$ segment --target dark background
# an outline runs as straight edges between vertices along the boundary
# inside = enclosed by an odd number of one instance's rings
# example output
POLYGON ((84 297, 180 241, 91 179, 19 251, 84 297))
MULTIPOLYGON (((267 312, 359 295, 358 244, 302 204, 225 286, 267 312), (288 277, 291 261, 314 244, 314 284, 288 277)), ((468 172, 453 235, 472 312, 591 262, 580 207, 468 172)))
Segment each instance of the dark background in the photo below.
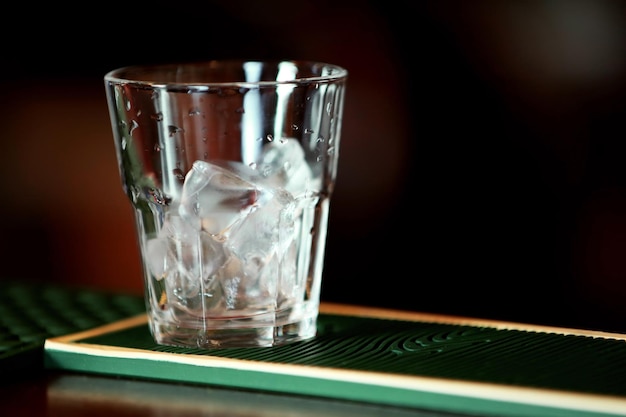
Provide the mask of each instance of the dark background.
POLYGON ((68 8, 61 4, 18 4, 5 19, 16 23, 2 26, 1 90, 0 219, 2 279, 34 280, 142 293, 142 285, 130 206, 120 188, 102 78, 110 69, 133 64, 228 58, 279 58, 320 60, 342 65, 350 72, 345 110, 338 180, 332 204, 322 300, 506 320, 626 332, 626 2, 601 0, 495 1, 281 1, 136 3, 90 2, 68 8))

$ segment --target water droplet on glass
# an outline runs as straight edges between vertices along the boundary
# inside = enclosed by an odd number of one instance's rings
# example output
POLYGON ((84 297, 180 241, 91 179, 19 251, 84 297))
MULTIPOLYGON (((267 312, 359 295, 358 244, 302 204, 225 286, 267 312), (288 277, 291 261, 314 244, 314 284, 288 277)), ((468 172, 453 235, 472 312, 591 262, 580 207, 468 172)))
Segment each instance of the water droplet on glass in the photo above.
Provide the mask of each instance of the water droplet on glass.
POLYGON ((325 140, 326 139, 322 136, 319 136, 316 140, 317 143, 323 143, 325 140))
POLYGON ((158 143, 154 145, 154 151, 156 152, 160 152, 161 150, 161 148, 159 144, 158 143))
POLYGON ((182 179, 183 181, 185 176, 183 172, 180 168, 175 168, 173 171, 174 176, 178 179, 182 181, 182 179))
POLYGON ((332 146, 327 149, 327 154, 330 155, 334 154, 335 150, 335 148, 336 147, 332 146))
POLYGON ((190 109, 188 113, 189 116, 193 116, 200 115, 201 113, 199 109, 200 108, 195 107, 191 109, 190 109))
POLYGON ((129 135, 132 135, 133 131, 138 128, 139 125, 138 124, 135 120, 131 120, 131 123, 128 131, 129 135))
POLYGON ((165 205, 168 203, 168 199, 162 194, 161 190, 153 188, 148 189, 148 193, 152 200, 156 203, 161 205, 165 205))
POLYGON ((250 168, 255 169, 257 168, 257 163, 255 162, 251 162, 249 165, 250 168))
POLYGON ((326 112, 329 116, 332 112, 332 102, 328 102, 326 108, 326 112))
POLYGON ((299 126, 295 124, 294 125, 293 123, 291 127, 293 131, 297 131, 299 130, 299 126))
POLYGON ((268 142, 272 142, 273 140, 273 135, 269 134, 266 137, 266 138, 268 142))
POLYGON ((172 137, 176 134, 184 131, 183 130, 183 129, 179 127, 173 125, 169 125, 168 128, 169 136, 172 137))
POLYGON ((156 121, 161 121, 163 120, 163 116, 161 112, 157 112, 159 113, 153 114, 150 117, 150 118, 156 121))
POLYGON ((304 133, 307 134, 312 134, 315 132, 311 129, 307 128, 305 128, 304 133))

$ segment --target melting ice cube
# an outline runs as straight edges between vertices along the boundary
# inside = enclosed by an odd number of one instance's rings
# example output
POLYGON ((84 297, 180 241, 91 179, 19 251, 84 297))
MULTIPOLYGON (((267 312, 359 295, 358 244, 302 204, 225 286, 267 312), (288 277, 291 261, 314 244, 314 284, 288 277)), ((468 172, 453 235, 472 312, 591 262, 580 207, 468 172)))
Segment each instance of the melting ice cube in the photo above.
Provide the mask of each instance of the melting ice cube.
POLYGON ((189 311, 201 310, 201 294, 210 295, 216 274, 222 266, 227 257, 227 253, 222 245, 214 240, 210 235, 195 228, 176 214, 168 214, 160 231, 157 238, 148 241, 146 251, 146 262, 151 273, 158 280, 165 280, 165 287, 168 300, 189 311))
POLYGON ((255 171, 243 164, 229 163, 230 170, 220 165, 213 164, 203 161, 196 161, 187 175, 183 186, 180 206, 179 210, 181 217, 196 227, 205 231, 214 236, 219 240, 224 240, 228 235, 231 228, 251 212, 271 198, 271 193, 252 182, 258 175, 255 171), (237 170, 238 175, 232 171, 237 170))
POLYGON ((294 139, 280 139, 272 142, 266 145, 263 149, 261 160, 258 165, 259 172, 272 184, 276 187, 281 187, 290 192, 297 197, 311 187, 318 189, 319 185, 311 183, 313 176, 309 166, 306 162, 304 152, 298 141, 294 139))

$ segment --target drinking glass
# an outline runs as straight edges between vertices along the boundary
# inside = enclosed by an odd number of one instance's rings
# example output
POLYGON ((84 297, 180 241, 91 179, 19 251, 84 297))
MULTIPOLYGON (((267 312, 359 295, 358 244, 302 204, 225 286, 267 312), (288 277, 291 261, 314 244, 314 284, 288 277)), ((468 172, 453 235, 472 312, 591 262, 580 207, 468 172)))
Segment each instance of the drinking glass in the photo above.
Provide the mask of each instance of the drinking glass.
POLYGON ((339 66, 322 62, 229 60, 126 67, 107 72, 104 79, 120 176, 133 210, 143 270, 147 314, 151 333, 158 344, 209 349, 215 348, 276 346, 315 337, 330 203, 336 178, 347 71, 339 66))

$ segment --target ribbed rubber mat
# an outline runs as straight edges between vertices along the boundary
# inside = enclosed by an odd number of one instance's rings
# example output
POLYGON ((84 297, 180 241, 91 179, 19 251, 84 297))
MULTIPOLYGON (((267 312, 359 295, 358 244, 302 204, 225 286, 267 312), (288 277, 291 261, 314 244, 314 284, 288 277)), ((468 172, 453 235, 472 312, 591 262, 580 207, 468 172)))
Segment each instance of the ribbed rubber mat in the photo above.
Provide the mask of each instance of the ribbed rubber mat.
POLYGON ((0 281, 0 371, 43 370, 43 349, 46 338, 68 334, 102 325, 145 312, 145 307, 142 297, 120 294, 112 294, 99 291, 28 282, 0 281))
POLYGON ((268 349, 260 348, 227 349, 210 351, 157 345, 152 339, 146 326, 135 327, 119 332, 80 340, 80 343, 98 344, 141 349, 159 352, 199 355, 275 363, 304 365, 329 368, 376 372, 400 375, 423 376, 571 391, 626 396, 626 341, 592 337, 436 323, 415 322, 322 314, 319 319, 318 336, 312 340, 268 349))
POLYGON ((0 282, 0 373, 51 368, 117 375, 303 394, 453 411, 471 411, 479 414, 534 416, 538 410, 546 415, 626 415, 626 336, 560 329, 502 323, 493 325, 457 319, 438 321, 417 313, 404 320, 403 315, 360 315, 359 309, 323 308, 318 322, 318 336, 310 340, 277 347, 213 350, 187 349, 156 345, 145 321, 143 297, 28 283, 0 282), (562 402, 582 396, 593 404, 579 407, 562 402), (539 393, 539 397, 560 393, 554 402, 543 404, 532 399, 539 393), (495 388, 516 396, 514 401, 492 397, 495 388), (462 394, 449 391, 463 381, 467 384, 462 394), (535 393, 528 397, 523 393, 528 389, 535 393), (404 380, 410 387, 401 386, 404 380))
POLYGON ((46 340, 45 352, 47 368, 178 382, 305 395, 480 416, 533 417, 537 415, 555 417, 591 417, 626 416, 626 335, 451 317, 350 306, 322 304, 317 336, 310 340, 269 348, 251 348, 204 350, 157 345, 151 337, 145 314, 85 332, 46 340))

